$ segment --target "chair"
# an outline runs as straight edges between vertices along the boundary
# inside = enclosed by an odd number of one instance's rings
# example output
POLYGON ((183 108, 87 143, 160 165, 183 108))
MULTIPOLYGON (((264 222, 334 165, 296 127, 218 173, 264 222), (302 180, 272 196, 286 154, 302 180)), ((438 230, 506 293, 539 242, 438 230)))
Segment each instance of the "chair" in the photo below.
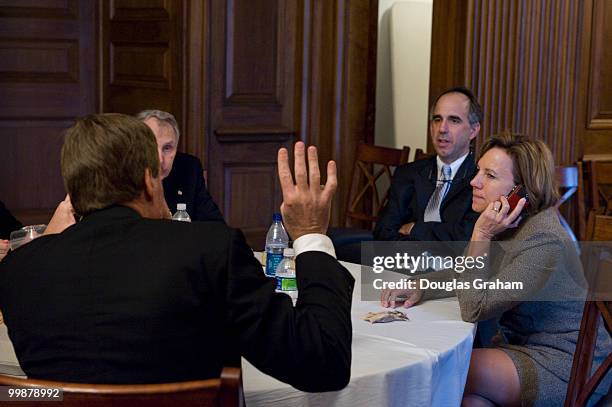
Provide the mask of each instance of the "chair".
POLYGON ((610 215, 612 212, 612 161, 588 161, 584 162, 585 176, 588 181, 589 190, 588 192, 589 210, 593 209, 599 213, 610 215))
MULTIPOLYGON (((590 259, 594 259, 592 266, 586 261, 585 270, 593 271, 588 277, 590 288, 589 297, 585 303, 579 334, 573 361, 570 379, 566 395, 565 407, 574 407, 585 406, 593 392, 612 367, 612 353, 608 354, 606 358, 596 371, 590 376, 594 351, 596 343, 600 315, 609 334, 612 335, 612 316, 611 301, 607 301, 607 298, 599 298, 593 293, 600 290, 603 283, 609 285, 610 273, 612 273, 612 262, 610 258, 610 246, 603 244, 599 247, 591 247, 587 255, 590 259), (603 255, 607 251, 607 255, 603 255)), ((587 227, 587 240, 594 241, 604 241, 608 242, 612 240, 612 216, 597 215, 595 211, 591 211, 587 227)), ((609 288, 605 288, 604 292, 609 292, 609 288)))
POLYGON ((388 187, 385 194, 380 194, 379 187, 383 174, 387 176, 388 185, 392 177, 392 168, 408 162, 410 148, 405 146, 402 150, 360 143, 357 148, 356 156, 350 186, 349 198, 346 212, 345 225, 349 227, 353 225, 353 221, 360 221, 367 229, 372 229, 373 223, 377 221, 379 212, 387 202, 389 193, 388 187))
POLYGON ((360 143, 357 148, 345 214, 344 228, 333 228, 327 231, 336 249, 338 258, 342 260, 359 263, 360 251, 359 242, 373 240, 372 230, 374 224, 378 219, 379 213, 384 207, 388 200, 390 183, 392 176, 392 169, 400 165, 408 162, 410 148, 405 146, 402 150, 360 143), (386 188, 386 193, 382 193, 383 188, 386 188))
MULTIPOLYGON (((65 407, 100 407, 104 406, 123 407, 128 407, 145 405, 149 407, 244 406, 244 400, 242 390, 241 369, 225 367, 219 379, 212 379, 172 383, 131 385, 127 384, 114 385, 104 384, 87 384, 16 378, 10 376, 0 375, 0 385, 32 389, 37 388, 61 388, 63 392, 63 400, 60 404, 65 407)), ((2 401, 2 407, 19 407, 40 406, 41 400, 35 401, 2 401)))
POLYGON ((563 194, 555 206, 558 212, 559 218, 561 223, 568 232, 574 241, 578 241, 572 229, 563 215, 559 212, 559 208, 575 194, 577 198, 576 203, 574 221, 574 225, 577 227, 579 239, 584 240, 585 220, 584 197, 584 191, 582 179, 582 163, 579 162, 576 166, 556 166, 556 178, 559 188, 562 190, 563 194))
POLYGON ((423 149, 419 148, 418 147, 415 151, 415 154, 414 161, 417 161, 425 159, 430 158, 432 155, 425 152, 424 151, 423 149))

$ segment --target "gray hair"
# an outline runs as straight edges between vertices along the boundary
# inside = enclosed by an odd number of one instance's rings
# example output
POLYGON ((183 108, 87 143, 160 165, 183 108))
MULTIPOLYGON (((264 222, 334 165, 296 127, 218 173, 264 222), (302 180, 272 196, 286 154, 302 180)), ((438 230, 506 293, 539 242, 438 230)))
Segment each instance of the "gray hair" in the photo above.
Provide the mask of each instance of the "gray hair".
POLYGON ((174 116, 170 113, 164 111, 158 110, 143 110, 136 115, 136 118, 144 122, 146 120, 150 118, 154 118, 163 123, 169 125, 173 129, 175 134, 178 142, 180 137, 180 133, 177 122, 174 116))

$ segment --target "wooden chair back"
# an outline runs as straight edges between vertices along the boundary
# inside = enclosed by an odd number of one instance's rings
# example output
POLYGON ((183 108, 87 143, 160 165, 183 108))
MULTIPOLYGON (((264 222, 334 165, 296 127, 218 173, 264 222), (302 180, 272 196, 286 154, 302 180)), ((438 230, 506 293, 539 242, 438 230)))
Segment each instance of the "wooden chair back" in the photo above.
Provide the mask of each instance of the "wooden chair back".
MULTIPOLYGON (((593 287, 593 282, 598 287, 606 283, 612 273, 612 260, 610 260, 610 246, 604 249, 608 254, 604 256, 602 251, 591 251, 587 255, 592 257, 595 252, 594 270, 588 278, 591 285, 589 297, 585 302, 579 335, 574 356, 571 373, 565 400, 565 407, 581 407, 587 405, 589 399, 593 392, 606 375, 612 366, 612 353, 609 353, 597 370, 591 375, 593 355, 596 344, 599 321, 601 316, 608 334, 612 335, 612 303, 605 298, 595 297, 592 291, 601 291, 593 287)), ((587 225, 587 241, 612 241, 612 216, 598 215, 595 211, 591 211, 587 225)), ((610 292, 609 287, 606 292, 610 292)))
MULTIPOLYGON (((565 213, 571 212, 575 215, 571 218, 581 240, 584 240, 585 234, 585 220, 584 191, 582 177, 581 162, 574 166, 556 166, 556 180, 562 194, 559 200, 555 206, 557 210, 572 198, 576 198, 574 207, 565 213)), ((561 223, 575 241, 577 240, 572 229, 563 215, 559 211, 559 216, 561 223)))
POLYGON ((585 173, 588 180, 588 190, 589 210, 592 209, 599 213, 607 215, 612 214, 612 161, 585 161, 585 173))
MULTIPOLYGON (((122 407, 144 406, 151 407, 163 407, 244 406, 244 399, 242 390, 241 369, 227 367, 222 370, 221 378, 204 380, 170 383, 133 385, 129 384, 86 384, 17 378, 10 376, 0 375, 0 386, 13 386, 28 389, 60 388, 63 393, 63 401, 57 404, 66 407, 101 407, 105 406, 122 407)), ((0 404, 4 407, 40 407, 41 399, 32 401, 4 401, 0 404)))
POLYGON ((432 155, 427 153, 422 149, 421 148, 417 148, 415 151, 415 154, 414 161, 417 161, 430 158, 432 155))
POLYGON ((388 200, 390 182, 392 177, 392 171, 395 167, 408 162, 410 148, 405 146, 401 149, 390 148, 361 143, 357 147, 356 156, 351 181, 344 226, 351 227, 358 223, 360 228, 372 229, 373 223, 377 221, 379 213, 388 200), (387 189, 384 194, 379 191, 383 182, 387 189), (387 179, 382 180, 383 176, 387 179))

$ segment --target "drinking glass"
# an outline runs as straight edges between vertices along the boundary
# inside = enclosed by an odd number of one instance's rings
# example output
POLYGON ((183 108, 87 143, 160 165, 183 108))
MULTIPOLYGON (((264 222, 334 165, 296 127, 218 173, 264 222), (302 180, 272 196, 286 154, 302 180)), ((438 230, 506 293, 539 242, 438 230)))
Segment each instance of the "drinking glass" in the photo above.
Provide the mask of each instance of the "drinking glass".
POLYGON ((47 226, 46 224, 40 224, 38 225, 32 225, 26 226, 18 230, 14 231, 10 233, 10 237, 9 246, 11 250, 14 250, 26 243, 31 241, 43 234, 47 226))

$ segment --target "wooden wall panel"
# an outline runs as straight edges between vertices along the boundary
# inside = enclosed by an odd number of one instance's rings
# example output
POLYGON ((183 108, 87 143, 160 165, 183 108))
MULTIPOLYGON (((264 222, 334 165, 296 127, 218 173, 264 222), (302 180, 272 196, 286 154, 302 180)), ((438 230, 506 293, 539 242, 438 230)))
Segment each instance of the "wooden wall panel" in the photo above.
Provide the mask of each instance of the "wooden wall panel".
POLYGON ((78 82, 79 69, 78 52, 78 40, 36 41, 17 39, 15 40, 0 40, 0 82, 14 83, 18 82, 29 83, 34 82, 38 83, 45 82, 49 83, 72 82, 78 82), (23 61, 29 61, 28 65, 24 67, 23 61))
POLYGON ((138 1, 134 0, 114 0, 102 2, 101 20, 103 57, 102 62, 102 82, 101 103, 105 112, 115 112, 133 114, 145 109, 160 109, 173 113, 179 122, 179 126, 183 129, 183 88, 184 56, 183 46, 186 40, 184 29, 184 21, 185 3, 181 1, 159 0, 138 1))
POLYGON ((290 61, 279 61, 278 56, 279 40, 277 36, 282 28, 279 24, 279 13, 283 13, 283 7, 279 7, 279 0, 250 0, 248 4, 238 0, 227 0, 226 20, 227 42, 226 47, 225 104, 265 104, 280 105, 280 95, 281 87, 279 74, 283 64, 290 61))
MULTIPOLYGON (((226 162, 224 167, 225 173, 223 174, 228 190, 225 192, 226 196, 239 196, 248 203, 249 210, 244 210, 244 206, 240 200, 225 200, 223 210, 226 217, 241 225, 241 230, 248 236, 257 235, 261 227, 262 214, 269 214, 279 210, 274 206, 275 202, 270 199, 262 199, 262 197, 273 197, 278 195, 280 191, 280 185, 278 179, 276 165, 272 163, 257 163, 247 159, 239 162, 226 162)), ((256 246, 262 246, 261 241, 256 246)))
POLYGON ((581 93, 579 109, 579 123, 584 124, 580 129, 585 159, 612 159, 612 46, 612 27, 610 23, 612 16, 612 2, 608 0, 589 0, 584 3, 585 25, 582 46, 584 52, 581 68, 581 93))
POLYGON ((41 18, 45 20, 52 18, 64 18, 73 19, 78 17, 78 0, 24 0, 20 1, 12 0, 2 0, 0 3, 0 14, 2 17, 25 18, 41 18))
POLYGON ((254 2, 245 0, 212 0, 210 10, 210 111, 211 129, 208 153, 210 192, 223 210, 226 220, 230 225, 243 228, 249 243, 258 248, 263 248, 265 233, 271 222, 272 213, 278 211, 281 200, 278 188, 272 187, 277 183, 275 167, 277 149, 282 146, 290 146, 295 136, 294 94, 297 47, 295 40, 297 11, 295 1, 258 0, 254 2))
POLYGON ((27 223, 34 221, 48 221, 54 208, 64 195, 64 191, 59 162, 63 131, 72 124, 73 119, 96 111, 96 65, 97 61, 96 24, 96 0, 34 1, 4 1, 0 2, 0 141, 4 147, 0 167, 0 197, 15 214, 27 223))
POLYGON ((353 168, 357 143, 361 141, 374 143, 375 88, 376 74, 376 39, 378 15, 378 0, 347 1, 306 0, 301 11, 302 67, 299 134, 302 141, 318 146, 320 160, 323 164, 332 159, 337 163, 339 184, 332 208, 332 226, 344 225, 344 215, 349 192, 350 175, 353 168))
POLYGON ((593 25, 591 39, 592 43, 590 59, 590 82, 587 127, 591 129, 601 128, 612 129, 612 47, 609 46, 612 42, 612 27, 606 23, 612 21, 612 2, 600 0, 595 2, 595 6, 593 12, 593 25))

